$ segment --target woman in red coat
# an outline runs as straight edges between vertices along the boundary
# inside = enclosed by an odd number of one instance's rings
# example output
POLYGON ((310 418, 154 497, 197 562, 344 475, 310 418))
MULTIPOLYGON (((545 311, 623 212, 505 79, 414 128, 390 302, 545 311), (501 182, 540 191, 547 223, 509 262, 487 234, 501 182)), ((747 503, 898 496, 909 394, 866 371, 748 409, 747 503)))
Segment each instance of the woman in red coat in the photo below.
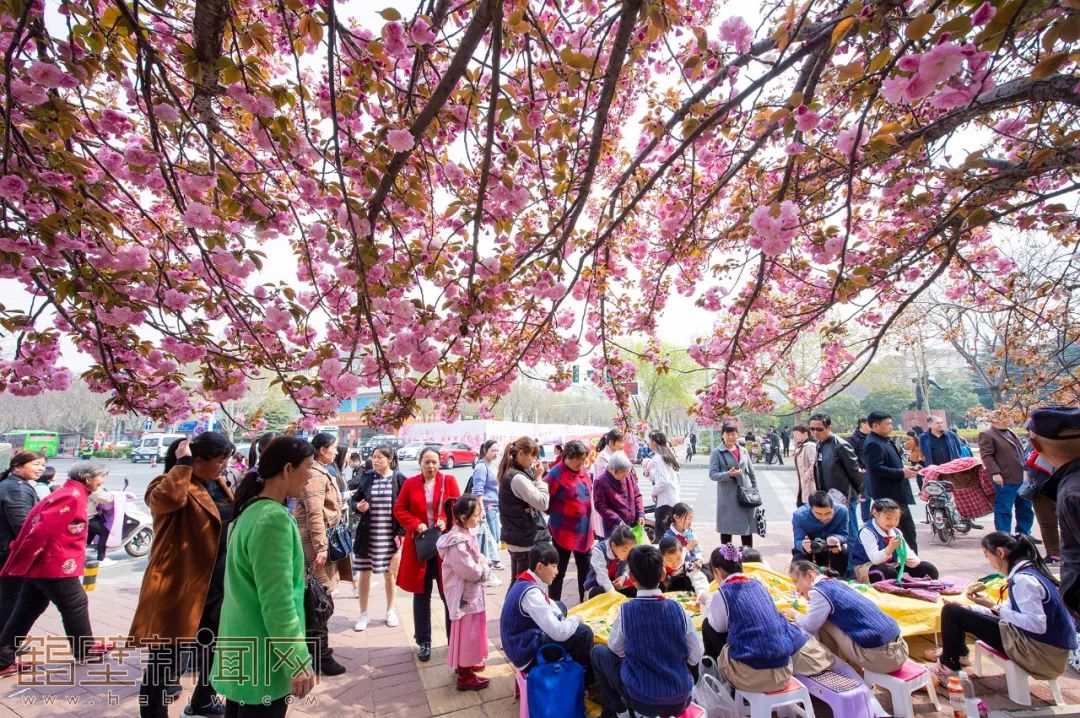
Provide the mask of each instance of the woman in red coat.
POLYGON ((16 658, 17 641, 27 634, 51 602, 58 607, 75 659, 102 655, 112 647, 93 642, 87 597, 81 585, 86 549, 88 496, 103 483, 108 473, 106 465, 99 461, 80 461, 71 466, 67 482, 33 507, 11 545, 9 554, 0 575, 25 579, 12 615, 0 618, 6 622, 0 634, 0 676, 20 671, 16 658))
MULTIPOLYGON (((431 597, 433 582, 437 584, 440 597, 444 595, 440 563, 437 553, 425 562, 419 561, 414 541, 415 536, 435 525, 445 533, 449 524, 445 507, 448 500, 460 498, 461 493, 455 478, 439 472, 440 459, 437 449, 427 448, 421 452, 419 459, 421 474, 408 478, 402 486, 394 510, 394 516, 406 532, 396 584, 402 589, 413 594, 414 637, 419 647, 418 659, 425 662, 431 658, 431 597)), ((450 621, 448 611, 445 615, 447 635, 449 640, 450 621)))

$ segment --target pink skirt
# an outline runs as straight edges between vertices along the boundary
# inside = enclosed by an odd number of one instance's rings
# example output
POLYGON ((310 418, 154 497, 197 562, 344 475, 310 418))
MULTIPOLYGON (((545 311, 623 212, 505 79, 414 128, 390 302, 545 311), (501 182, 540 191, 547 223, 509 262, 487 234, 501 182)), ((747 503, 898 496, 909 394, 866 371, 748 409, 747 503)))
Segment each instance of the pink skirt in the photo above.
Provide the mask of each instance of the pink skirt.
POLYGON ((486 612, 465 614, 461 619, 452 621, 447 656, 448 665, 453 668, 470 667, 483 663, 488 658, 487 624, 486 612))

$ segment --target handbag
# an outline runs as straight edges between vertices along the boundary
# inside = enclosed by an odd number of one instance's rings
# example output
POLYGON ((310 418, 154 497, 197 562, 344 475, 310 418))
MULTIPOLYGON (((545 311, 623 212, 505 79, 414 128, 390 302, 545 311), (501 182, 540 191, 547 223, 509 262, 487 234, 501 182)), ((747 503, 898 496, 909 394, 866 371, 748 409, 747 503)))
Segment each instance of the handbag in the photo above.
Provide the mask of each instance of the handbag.
POLYGON ((744 486, 741 474, 736 483, 737 491, 737 500, 739 505, 745 508, 756 508, 761 506, 763 502, 759 491, 755 486, 744 486))
POLYGON ((762 507, 758 507, 755 512, 756 534, 763 538, 766 538, 767 527, 765 509, 762 507))
MULTIPOLYGON (((422 563, 425 563, 435 556, 437 552, 437 543, 443 532, 436 525, 428 528, 414 536, 414 546, 418 560, 422 563)), ((445 493, 445 480, 440 490, 439 500, 435 505, 435 521, 437 522, 443 510, 443 497, 445 493)))
POLYGON ((537 651, 535 665, 528 673, 526 685, 527 701, 530 718, 585 718, 585 669, 571 658, 563 646, 555 643, 550 643, 543 646, 537 651), (548 660, 544 655, 549 652, 559 657, 555 661, 548 660))
POLYGON ((349 522, 346 520, 340 520, 337 526, 327 530, 328 547, 327 552, 329 562, 335 562, 345 558, 351 553, 353 541, 353 536, 349 529, 349 522))
POLYGON ((304 606, 306 625, 308 631, 313 627, 326 625, 334 613, 334 602, 328 590, 316 580, 309 568, 306 577, 304 599, 304 606))

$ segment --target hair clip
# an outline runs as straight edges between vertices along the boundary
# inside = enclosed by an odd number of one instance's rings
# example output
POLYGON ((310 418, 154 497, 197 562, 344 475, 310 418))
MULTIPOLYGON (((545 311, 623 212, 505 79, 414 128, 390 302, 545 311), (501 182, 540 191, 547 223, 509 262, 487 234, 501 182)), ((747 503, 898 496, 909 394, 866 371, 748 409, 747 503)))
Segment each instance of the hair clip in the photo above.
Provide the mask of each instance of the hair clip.
POLYGON ((738 547, 731 543, 720 545, 719 550, 721 554, 726 560, 737 563, 741 562, 742 556, 742 551, 740 547, 738 547))

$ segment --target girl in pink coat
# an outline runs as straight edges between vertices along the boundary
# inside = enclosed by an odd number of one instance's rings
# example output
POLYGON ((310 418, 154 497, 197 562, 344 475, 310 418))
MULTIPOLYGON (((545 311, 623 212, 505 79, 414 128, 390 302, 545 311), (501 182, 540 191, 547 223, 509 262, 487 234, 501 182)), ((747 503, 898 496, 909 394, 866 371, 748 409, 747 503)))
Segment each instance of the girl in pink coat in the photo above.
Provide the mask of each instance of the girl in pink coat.
POLYGON ((461 691, 483 689, 489 685, 489 679, 476 675, 485 668, 484 662, 488 654, 487 644, 486 607, 483 584, 490 576, 492 570, 489 561, 481 552, 474 532, 482 518, 481 506, 476 496, 466 495, 456 501, 453 512, 454 524, 450 531, 439 539, 437 546, 441 559, 445 598, 451 621, 450 639, 447 655, 449 665, 457 671, 457 689, 461 691))

